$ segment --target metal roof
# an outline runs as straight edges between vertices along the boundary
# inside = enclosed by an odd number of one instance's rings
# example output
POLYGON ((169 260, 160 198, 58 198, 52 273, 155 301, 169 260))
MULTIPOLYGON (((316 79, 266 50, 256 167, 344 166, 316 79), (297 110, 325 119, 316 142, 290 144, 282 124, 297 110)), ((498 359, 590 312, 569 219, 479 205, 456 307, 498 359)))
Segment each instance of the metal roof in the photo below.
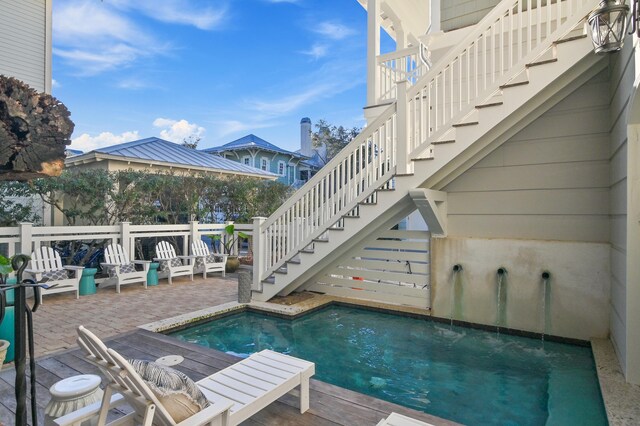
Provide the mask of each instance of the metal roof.
POLYGON ((242 173, 272 177, 277 175, 263 170, 200 151, 188 148, 176 143, 171 142, 154 137, 139 140, 97 149, 92 152, 121 157, 134 161, 139 160, 159 162, 188 166, 204 168, 208 168, 236 173, 242 173))
POLYGON ((252 134, 250 134, 241 138, 218 147, 213 147, 201 151, 212 154, 230 151, 256 149, 289 155, 298 158, 307 158, 307 157, 299 153, 282 149, 252 134))

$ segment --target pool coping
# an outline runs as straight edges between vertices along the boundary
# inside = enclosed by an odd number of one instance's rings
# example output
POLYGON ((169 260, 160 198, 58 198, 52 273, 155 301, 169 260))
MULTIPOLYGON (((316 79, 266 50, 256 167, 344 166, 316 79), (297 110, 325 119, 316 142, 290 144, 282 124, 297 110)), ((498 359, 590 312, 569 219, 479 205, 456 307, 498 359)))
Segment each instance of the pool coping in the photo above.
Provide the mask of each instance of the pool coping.
MULTIPOLYGON (((290 319, 295 318, 332 305, 352 306, 426 319, 433 321, 451 323, 449 319, 440 318, 432 316, 430 310, 386 303, 324 295, 315 295, 312 299, 292 305, 286 305, 268 302, 255 302, 245 303, 231 302, 142 325, 138 327, 152 332, 165 333, 178 330, 217 318, 246 311, 264 313, 290 319)), ((595 339, 588 341, 545 335, 545 339, 584 346, 590 346, 593 354, 600 388, 609 424, 615 426, 636 425, 640 423, 640 387, 626 383, 610 340, 606 339, 595 339)), ((452 324, 495 331, 495 327, 491 327, 454 320, 452 324)), ((539 338, 540 334, 511 330, 503 330, 508 334, 539 338)))

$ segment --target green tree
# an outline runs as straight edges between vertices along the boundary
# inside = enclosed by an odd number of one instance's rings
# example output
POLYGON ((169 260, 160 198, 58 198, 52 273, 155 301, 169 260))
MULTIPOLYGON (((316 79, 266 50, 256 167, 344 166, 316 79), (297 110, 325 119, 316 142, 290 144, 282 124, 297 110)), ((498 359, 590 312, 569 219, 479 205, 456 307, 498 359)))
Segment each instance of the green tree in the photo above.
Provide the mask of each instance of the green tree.
POLYGON ((0 227, 16 226, 20 222, 38 222, 38 215, 33 209, 33 205, 29 202, 24 202, 34 195, 30 187, 27 183, 14 181, 2 181, 0 184, 0 227))
POLYGON ((313 146, 316 148, 324 164, 328 163, 334 157, 360 133, 361 128, 354 127, 349 129, 342 126, 337 126, 333 125, 322 119, 315 124, 316 131, 311 134, 313 146))

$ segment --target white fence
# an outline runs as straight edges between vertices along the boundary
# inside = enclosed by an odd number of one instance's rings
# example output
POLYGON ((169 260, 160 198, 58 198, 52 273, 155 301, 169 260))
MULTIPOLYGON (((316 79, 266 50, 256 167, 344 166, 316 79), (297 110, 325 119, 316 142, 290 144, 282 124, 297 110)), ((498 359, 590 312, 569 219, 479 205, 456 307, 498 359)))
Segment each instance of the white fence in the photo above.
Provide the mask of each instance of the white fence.
POLYGON ((168 225, 132 225, 126 222, 110 226, 35 226, 30 223, 22 223, 18 226, 0 228, 0 253, 8 257, 21 253, 29 255, 36 249, 44 245, 49 245, 53 242, 70 241, 84 241, 105 240, 109 243, 119 243, 129 252, 131 257, 135 257, 136 241, 145 238, 168 238, 182 237, 182 246, 176 249, 183 254, 189 254, 191 241, 198 240, 204 235, 220 235, 223 242, 232 242, 231 254, 238 255, 242 254, 241 239, 237 237, 239 232, 252 236, 253 232, 253 224, 234 224, 235 229, 233 238, 224 231, 226 224, 203 224, 194 221, 188 224, 168 225))
POLYGON ((388 230, 370 238, 311 280, 312 284, 306 287, 307 290, 315 291, 339 296, 403 304, 423 308, 431 308, 430 275, 430 232, 424 231, 388 230))

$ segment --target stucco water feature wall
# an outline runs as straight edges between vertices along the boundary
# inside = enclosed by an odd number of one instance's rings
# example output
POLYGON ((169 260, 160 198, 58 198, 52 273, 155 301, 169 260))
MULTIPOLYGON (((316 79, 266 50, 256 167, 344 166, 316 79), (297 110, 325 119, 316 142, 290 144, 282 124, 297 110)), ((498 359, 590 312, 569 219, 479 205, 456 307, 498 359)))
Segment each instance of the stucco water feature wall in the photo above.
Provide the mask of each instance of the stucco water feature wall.
POLYGON ((497 271, 501 266, 508 271, 501 288, 506 292, 505 311, 505 327, 542 334, 545 328, 543 271, 550 272, 547 324, 547 333, 556 336, 585 340, 609 336, 610 286, 609 244, 552 241, 467 238, 433 238, 432 243, 432 312, 435 317, 449 318, 452 312, 452 287, 454 280, 453 265, 462 265, 457 296, 459 300, 457 320, 488 325, 496 324, 498 312, 498 286, 497 271))

